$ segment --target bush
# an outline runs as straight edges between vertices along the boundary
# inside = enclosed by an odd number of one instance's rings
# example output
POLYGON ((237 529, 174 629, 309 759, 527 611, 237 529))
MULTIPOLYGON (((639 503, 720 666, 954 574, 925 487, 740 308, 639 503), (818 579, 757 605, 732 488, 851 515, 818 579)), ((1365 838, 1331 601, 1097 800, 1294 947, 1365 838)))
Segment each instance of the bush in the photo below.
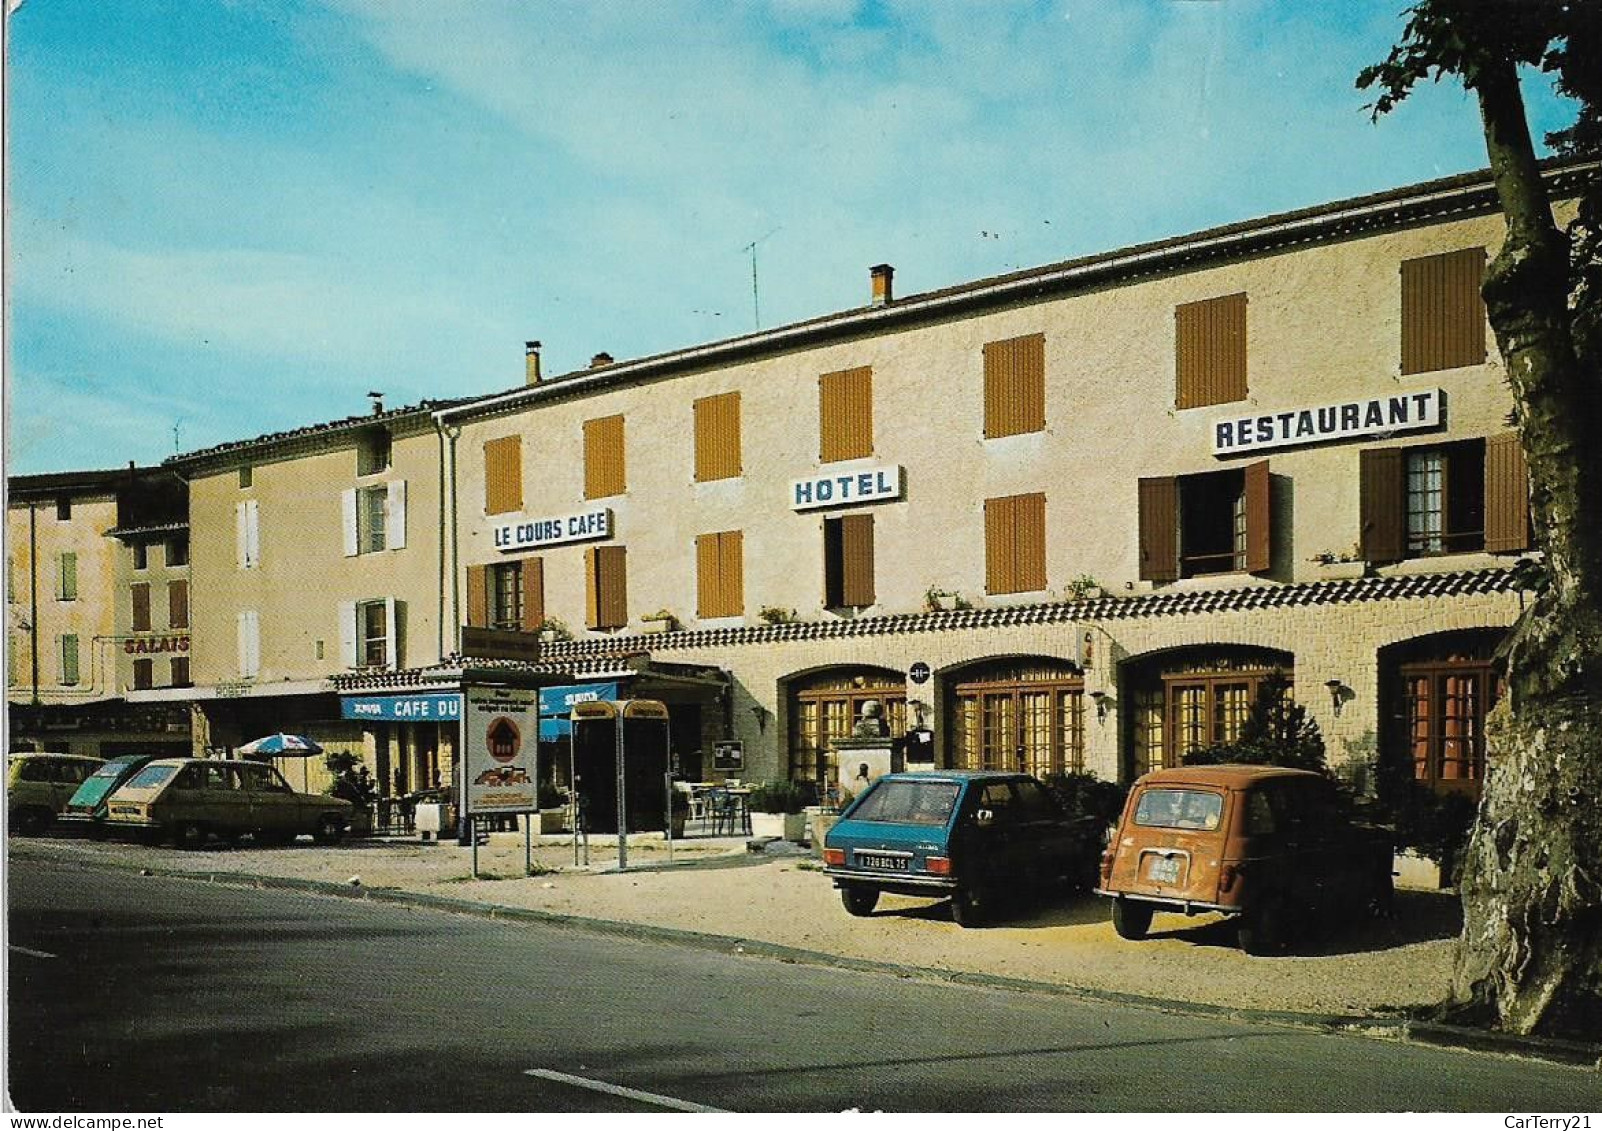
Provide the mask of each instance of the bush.
POLYGON ((749 801, 751 812, 788 813, 793 814, 802 812, 807 805, 814 803, 813 790, 809 785, 787 780, 779 780, 760 784, 752 788, 749 801))
POLYGON ((1131 785, 1102 780, 1090 773, 1073 772, 1048 775, 1042 781, 1069 817, 1093 817, 1103 824, 1114 824, 1119 820, 1131 785))
POLYGON ((1194 750, 1183 758, 1186 765, 1241 764, 1268 765, 1307 770, 1328 774, 1324 744, 1318 724, 1309 717, 1306 709, 1291 696, 1289 681, 1281 672, 1275 671, 1262 681, 1237 739, 1194 750))
POLYGON ((1372 763, 1372 779, 1375 784, 1375 796, 1362 804, 1366 819, 1394 828, 1397 849, 1409 848, 1441 866, 1443 883, 1455 884, 1462 854, 1477 813, 1477 800, 1471 795, 1460 793, 1439 793, 1415 779, 1411 762, 1404 759, 1386 759, 1372 763))

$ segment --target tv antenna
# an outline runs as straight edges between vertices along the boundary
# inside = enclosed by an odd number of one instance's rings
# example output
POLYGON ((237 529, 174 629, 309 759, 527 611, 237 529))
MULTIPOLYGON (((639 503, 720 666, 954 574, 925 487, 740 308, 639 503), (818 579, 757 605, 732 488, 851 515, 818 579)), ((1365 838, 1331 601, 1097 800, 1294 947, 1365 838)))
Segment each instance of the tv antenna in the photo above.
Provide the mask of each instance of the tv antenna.
POLYGON ((760 319, 757 260, 757 246, 782 229, 782 225, 772 229, 767 233, 746 245, 743 250, 749 252, 751 257, 751 267, 754 325, 755 329, 760 330, 760 319))

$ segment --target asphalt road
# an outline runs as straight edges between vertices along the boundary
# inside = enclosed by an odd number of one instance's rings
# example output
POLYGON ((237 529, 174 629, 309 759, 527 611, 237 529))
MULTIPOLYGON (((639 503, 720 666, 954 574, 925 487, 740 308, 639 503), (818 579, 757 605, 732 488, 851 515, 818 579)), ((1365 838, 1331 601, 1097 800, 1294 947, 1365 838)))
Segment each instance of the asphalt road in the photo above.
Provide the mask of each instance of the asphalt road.
POLYGON ((551 928, 285 892, 248 890, 31 860, 13 861, 9 873, 9 1083, 13 1104, 25 1111, 447 1111, 640 1112, 702 1107, 748 1111, 1558 1111, 1602 1108, 1602 1075, 1557 1065, 1035 995, 850 972, 551 928))

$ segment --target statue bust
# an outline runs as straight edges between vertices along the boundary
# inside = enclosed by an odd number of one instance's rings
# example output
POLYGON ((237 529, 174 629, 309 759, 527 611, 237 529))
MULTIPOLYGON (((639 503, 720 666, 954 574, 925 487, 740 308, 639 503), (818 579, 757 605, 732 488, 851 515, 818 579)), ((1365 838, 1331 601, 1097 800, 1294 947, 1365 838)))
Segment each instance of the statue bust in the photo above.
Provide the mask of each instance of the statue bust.
POLYGON ((889 732, 887 722, 883 715, 882 705, 878 700, 868 699, 863 702, 860 716, 853 729, 853 736, 874 738, 887 736, 889 732))

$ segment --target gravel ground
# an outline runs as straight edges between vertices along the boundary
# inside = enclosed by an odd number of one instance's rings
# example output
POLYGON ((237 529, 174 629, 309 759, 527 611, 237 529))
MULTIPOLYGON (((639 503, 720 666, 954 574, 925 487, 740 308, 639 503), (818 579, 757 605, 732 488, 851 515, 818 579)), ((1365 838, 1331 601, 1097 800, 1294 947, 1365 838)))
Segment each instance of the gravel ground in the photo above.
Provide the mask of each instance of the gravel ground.
POLYGON ((628 872, 615 871, 615 846, 594 842, 588 867, 576 866, 570 844, 548 840, 535 847, 536 876, 525 876, 522 835, 496 833, 480 852, 480 879, 471 877, 471 850, 448 844, 361 842, 323 849, 306 842, 284 849, 216 848, 187 852, 114 843, 52 839, 12 842, 12 849, 34 856, 203 872, 239 873, 398 889, 595 918, 725 935, 835 955, 1043 982, 1098 991, 1230 1007, 1327 1015, 1386 1016, 1443 999, 1449 987, 1453 941, 1461 921, 1452 895, 1399 889, 1393 918, 1320 931, 1294 957, 1249 958, 1236 949, 1233 925, 1215 916, 1156 915, 1150 939, 1137 943, 1119 940, 1110 926, 1106 901, 1090 895, 1016 913, 980 930, 953 925, 945 902, 885 895, 872 918, 851 918, 811 855, 781 844, 766 852, 747 852, 743 841, 730 839, 678 842, 671 866, 660 838, 631 840, 628 872))

